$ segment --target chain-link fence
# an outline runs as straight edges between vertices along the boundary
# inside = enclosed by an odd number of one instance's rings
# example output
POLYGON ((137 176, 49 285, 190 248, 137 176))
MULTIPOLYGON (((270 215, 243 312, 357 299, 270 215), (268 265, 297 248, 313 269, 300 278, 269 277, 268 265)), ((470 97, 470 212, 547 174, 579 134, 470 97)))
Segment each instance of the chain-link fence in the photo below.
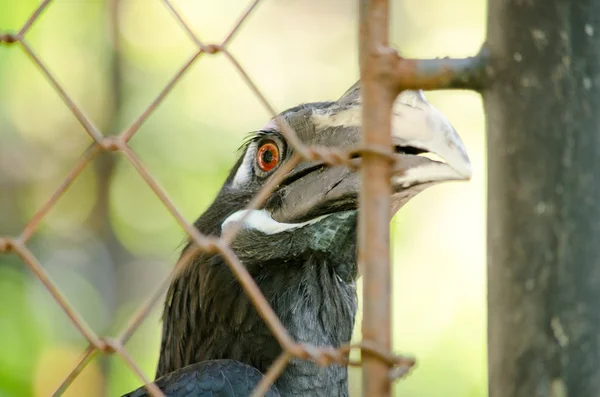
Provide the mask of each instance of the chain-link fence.
POLYGON ((377 236, 387 236, 389 224, 388 208, 390 187, 389 174, 402 172, 402 164, 395 164, 390 141, 392 103, 402 89, 478 88, 481 80, 481 57, 458 60, 405 60, 387 49, 389 1, 361 1, 360 44, 361 83, 363 103, 363 141, 361 146, 348 151, 306 146, 269 102, 228 49, 229 45, 241 31, 244 23, 257 7, 259 0, 252 1, 219 44, 208 44, 199 39, 180 13, 169 0, 162 0, 182 28, 196 46, 195 54, 186 61, 163 89, 133 123, 117 136, 107 136, 96 127, 53 75, 27 42, 27 34, 40 15, 51 6, 52 0, 44 0, 17 33, 0 32, 0 44, 20 46, 54 88, 93 141, 61 184, 16 237, 0 236, 0 253, 17 253, 25 264, 40 280, 89 344, 77 364, 55 393, 61 395, 96 355, 116 353, 131 368, 154 396, 162 396, 161 392, 140 370, 124 346, 157 303, 173 278, 200 251, 216 253, 225 259, 264 321, 282 347, 283 353, 273 364, 253 395, 263 395, 293 357, 314 361, 320 364, 362 365, 347 358, 351 349, 360 349, 365 367, 365 394, 372 396, 389 393, 391 379, 399 378, 414 364, 413 360, 390 353, 390 288, 380 283, 389 278, 389 241, 377 241, 377 236), (364 313, 363 332, 372 338, 355 345, 319 348, 294 341, 270 306, 251 276, 229 246, 246 218, 240 219, 219 238, 203 235, 185 219, 129 145, 130 140, 192 65, 202 57, 222 53, 240 74, 250 89, 279 125, 281 132, 295 152, 268 180, 245 209, 259 209, 286 175, 303 160, 319 160, 328 165, 342 165, 356 169, 371 170, 368 178, 364 178, 360 201, 360 215, 369 221, 361 222, 359 233, 360 268, 364 278, 364 313), (102 151, 117 152, 127 159, 189 236, 193 244, 182 256, 169 275, 130 319, 127 326, 115 337, 103 337, 95 333, 52 280, 28 246, 28 242, 45 216, 89 163, 102 151))

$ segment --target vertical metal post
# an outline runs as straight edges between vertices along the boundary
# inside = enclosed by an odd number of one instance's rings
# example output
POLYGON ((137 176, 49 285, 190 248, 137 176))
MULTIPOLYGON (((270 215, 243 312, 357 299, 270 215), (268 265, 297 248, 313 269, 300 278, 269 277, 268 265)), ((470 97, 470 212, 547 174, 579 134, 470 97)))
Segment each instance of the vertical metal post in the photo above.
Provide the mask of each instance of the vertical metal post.
MULTIPOLYGON (((389 233, 391 182, 391 165, 388 158, 374 154, 364 154, 361 172, 362 184, 360 195, 358 248, 359 252, 359 265, 363 274, 363 288, 364 308, 362 328, 363 339, 373 341, 386 349, 391 349, 390 258, 389 233)), ((384 71, 386 62, 390 58, 387 49, 388 41, 389 5, 387 0, 360 0, 360 39, 359 43, 362 98, 363 103, 362 112, 363 144, 391 149, 391 125, 392 107, 395 97, 389 78, 385 79, 384 71)), ((391 386, 388 376, 389 367, 386 363, 363 351, 363 395, 371 397, 391 395, 391 386)))
POLYGON ((562 396, 592 397, 600 394, 600 17, 600 0, 489 0, 488 37, 490 84, 484 93, 488 138, 488 197, 489 385, 491 397, 539 397, 562 396))

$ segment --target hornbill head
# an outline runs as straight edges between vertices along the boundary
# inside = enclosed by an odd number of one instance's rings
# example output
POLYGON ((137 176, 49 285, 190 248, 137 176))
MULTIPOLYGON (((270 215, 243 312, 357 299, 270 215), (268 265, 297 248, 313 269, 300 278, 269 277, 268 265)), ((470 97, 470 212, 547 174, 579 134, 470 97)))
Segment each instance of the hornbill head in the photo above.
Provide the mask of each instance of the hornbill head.
MULTIPOLYGON (((231 246, 293 338, 298 341, 320 346, 340 346, 350 341, 357 304, 355 282, 358 275, 356 263, 356 225, 360 179, 359 172, 344 166, 327 166, 321 161, 302 161, 287 174, 260 209, 250 211, 231 246)), ((172 282, 167 295, 163 320, 163 333, 157 378, 192 364, 210 360, 235 360, 265 372, 281 352, 281 348, 258 314, 228 266, 218 254, 200 253, 172 282)), ((392 215, 412 197, 427 187, 444 181, 470 179, 471 173, 470 162, 463 144, 450 122, 426 100, 422 91, 404 91, 396 99, 393 110, 393 143, 400 170, 392 176, 393 202, 392 215), (435 154, 440 160, 429 158, 423 154, 435 154)), ((247 213, 245 208, 271 175, 291 158, 295 150, 287 141, 275 119, 250 135, 242 148, 242 153, 214 201, 195 223, 201 233, 220 236, 247 213)), ((345 149, 358 147, 361 140, 361 99, 358 82, 336 101, 310 103, 290 108, 280 114, 305 145, 345 149)), ((347 394, 347 369, 342 367, 321 368, 312 362, 293 360, 275 384, 284 395, 342 396, 347 394)))
MULTIPOLYGON (((468 180, 471 176, 471 165, 464 145, 450 121, 427 101, 422 91, 405 90, 398 96, 393 108, 392 139, 399 169, 393 177, 393 206, 391 215, 398 211, 408 200, 426 188, 440 182, 454 180, 468 180), (427 157, 428 153, 437 156, 438 160, 427 157)), ((244 228, 271 234, 297 229, 319 221, 332 214, 357 209, 361 175, 345 166, 328 166, 322 161, 303 161, 289 172, 261 209, 251 210, 244 223, 244 228)), ((219 225, 213 224, 212 233, 220 234, 247 212, 244 208, 265 182, 294 153, 294 149, 286 140, 274 118, 251 135, 242 147, 243 155, 239 158, 210 210, 218 214, 219 225)), ((317 145, 340 149, 346 149, 359 146, 361 137, 361 105, 360 90, 357 83, 337 101, 310 103, 291 108, 280 114, 305 145, 317 145)))

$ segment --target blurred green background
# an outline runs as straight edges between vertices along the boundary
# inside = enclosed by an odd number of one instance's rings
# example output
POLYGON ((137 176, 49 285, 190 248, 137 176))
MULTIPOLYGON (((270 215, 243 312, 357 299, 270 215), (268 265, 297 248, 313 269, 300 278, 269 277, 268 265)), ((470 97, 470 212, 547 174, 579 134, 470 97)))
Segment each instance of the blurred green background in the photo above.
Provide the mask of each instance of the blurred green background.
MULTIPOLYGON (((449 117, 465 141, 474 167, 474 177, 470 183, 448 183, 427 190, 409 203, 392 222, 394 270, 394 343, 396 351, 417 356, 419 365, 407 379, 397 383, 396 394, 413 397, 486 396, 485 184, 484 119, 480 96, 467 91, 427 92, 428 99, 449 117)), ((99 335, 116 335, 172 267, 186 235, 128 162, 117 153, 104 153, 89 165, 43 221, 28 245, 80 314, 99 335)), ((26 40, 73 99, 105 134, 115 134, 132 124, 194 51, 194 45, 161 0, 121 0, 117 9, 113 0, 54 0, 28 33, 26 40)), ((223 55, 202 56, 133 137, 131 145, 188 221, 193 221, 210 203, 229 171, 244 134, 262 126, 270 117, 223 55)), ((357 0, 264 0, 228 47, 278 111, 303 102, 335 99, 358 79, 357 51, 358 7, 357 0)), ((27 222, 57 188, 91 140, 54 89, 18 45, 0 47, 0 235, 17 236, 27 222)), ((41 284, 14 254, 0 256, 0 396, 50 396, 75 364, 87 344, 41 284)), ((392 0, 392 44, 409 57, 468 56, 477 52, 485 36, 486 7, 484 0, 392 0)), ((248 4, 248 0, 171 0, 205 43, 219 43, 248 4)), ((65 396, 117 396, 141 384, 116 355, 93 360, 65 396)), ((161 302, 126 346, 147 376, 153 377, 158 355, 161 302)), ((17 31, 39 4, 39 0, 0 0, 0 31, 17 31)), ((360 369, 351 369, 352 395, 360 394, 360 369)), ((354 338, 360 339, 360 314, 354 338)))

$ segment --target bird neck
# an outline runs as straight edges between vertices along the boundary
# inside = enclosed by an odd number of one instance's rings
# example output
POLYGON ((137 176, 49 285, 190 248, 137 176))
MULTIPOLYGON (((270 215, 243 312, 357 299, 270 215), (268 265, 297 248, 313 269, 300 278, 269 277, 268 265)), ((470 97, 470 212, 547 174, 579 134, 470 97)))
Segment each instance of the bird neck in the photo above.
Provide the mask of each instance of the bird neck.
MULTIPOLYGON (((288 233, 269 235, 244 230, 232 243, 232 247, 293 339, 298 342, 319 346, 340 347, 351 340, 357 304, 356 287, 356 213, 340 213, 331 216, 316 224, 288 233)), ((194 362, 216 359, 234 359, 253 366, 264 373, 281 353, 281 347, 264 322, 229 268, 219 255, 205 256, 199 257, 174 281, 169 290, 164 316, 163 337, 157 377, 194 362)), ((294 359, 286 368, 276 383, 283 395, 347 396, 347 368, 340 366, 321 367, 312 362, 294 359)))

